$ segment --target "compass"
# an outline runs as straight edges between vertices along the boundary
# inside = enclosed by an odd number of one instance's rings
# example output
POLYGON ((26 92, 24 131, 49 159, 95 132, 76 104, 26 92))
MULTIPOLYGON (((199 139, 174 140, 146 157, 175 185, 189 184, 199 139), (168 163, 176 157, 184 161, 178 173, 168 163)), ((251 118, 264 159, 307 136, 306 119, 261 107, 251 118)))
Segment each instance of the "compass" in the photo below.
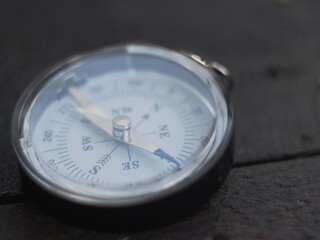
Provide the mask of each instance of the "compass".
POLYGON ((48 70, 32 82, 19 100, 14 113, 12 125, 12 141, 22 169, 33 182, 52 196, 82 206, 109 208, 133 207, 173 199, 177 196, 197 198, 197 191, 207 189, 214 192, 221 185, 230 169, 232 161, 233 115, 231 106, 224 82, 228 73, 226 69, 217 63, 205 62, 199 57, 148 44, 124 44, 105 48, 73 57, 48 70))

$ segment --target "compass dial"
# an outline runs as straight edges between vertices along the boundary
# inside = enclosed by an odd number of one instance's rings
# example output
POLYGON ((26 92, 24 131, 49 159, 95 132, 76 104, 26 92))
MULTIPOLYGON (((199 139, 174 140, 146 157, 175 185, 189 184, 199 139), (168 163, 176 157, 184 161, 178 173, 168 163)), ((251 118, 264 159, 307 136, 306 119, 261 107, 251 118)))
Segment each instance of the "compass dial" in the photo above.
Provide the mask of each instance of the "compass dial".
POLYGON ((184 181, 188 181, 210 161, 215 161, 213 155, 220 148, 228 126, 228 107, 224 95, 213 74, 199 64, 184 56, 159 48, 136 45, 131 45, 101 51, 75 58, 56 68, 33 84, 22 99, 23 103, 16 111, 19 132, 14 131, 14 144, 23 167, 35 181, 48 190, 57 193, 60 197, 91 205, 117 205, 147 201, 164 192, 169 191, 184 181))

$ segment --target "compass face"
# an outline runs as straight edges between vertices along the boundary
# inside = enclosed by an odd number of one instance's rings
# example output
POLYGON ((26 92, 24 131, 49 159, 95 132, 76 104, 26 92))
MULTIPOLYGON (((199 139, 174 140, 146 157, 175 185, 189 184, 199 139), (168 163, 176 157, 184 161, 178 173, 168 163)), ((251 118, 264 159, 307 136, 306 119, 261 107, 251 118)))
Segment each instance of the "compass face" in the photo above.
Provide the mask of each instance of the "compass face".
POLYGON ((185 187, 184 182, 196 181, 200 172, 214 164, 215 154, 221 147, 228 127, 229 109, 224 95, 214 76, 210 71, 194 61, 178 53, 157 47, 138 45, 128 45, 98 51, 68 61, 35 82, 21 100, 16 110, 13 129, 13 141, 24 170, 42 187, 64 198, 89 205, 117 206, 122 205, 132 205, 165 196, 185 187))

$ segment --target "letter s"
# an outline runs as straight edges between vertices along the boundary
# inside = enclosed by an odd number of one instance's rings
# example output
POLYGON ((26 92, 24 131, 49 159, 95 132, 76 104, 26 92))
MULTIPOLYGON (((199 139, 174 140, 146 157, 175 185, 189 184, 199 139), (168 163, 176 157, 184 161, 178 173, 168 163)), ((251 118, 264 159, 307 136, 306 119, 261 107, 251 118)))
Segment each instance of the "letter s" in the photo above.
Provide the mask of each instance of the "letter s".
POLYGON ((98 172, 101 168, 102 167, 96 165, 91 169, 88 171, 92 174, 97 174, 98 172))
POLYGON ((139 161, 133 161, 132 164, 132 168, 135 169, 139 168, 139 161))

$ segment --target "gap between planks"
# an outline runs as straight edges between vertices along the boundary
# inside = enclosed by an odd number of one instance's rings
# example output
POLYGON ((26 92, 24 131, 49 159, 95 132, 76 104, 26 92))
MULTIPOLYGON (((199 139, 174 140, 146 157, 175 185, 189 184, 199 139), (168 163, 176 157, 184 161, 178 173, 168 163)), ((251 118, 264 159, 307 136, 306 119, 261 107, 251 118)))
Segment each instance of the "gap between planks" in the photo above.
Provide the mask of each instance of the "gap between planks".
POLYGON ((233 164, 232 168, 238 168, 245 167, 262 164, 275 162, 279 162, 286 161, 295 160, 300 158, 313 157, 319 155, 320 155, 320 149, 316 149, 312 150, 309 150, 297 153, 287 154, 286 153, 273 156, 270 156, 270 158, 261 158, 254 160, 250 160, 244 163, 237 163, 237 162, 233 164))

